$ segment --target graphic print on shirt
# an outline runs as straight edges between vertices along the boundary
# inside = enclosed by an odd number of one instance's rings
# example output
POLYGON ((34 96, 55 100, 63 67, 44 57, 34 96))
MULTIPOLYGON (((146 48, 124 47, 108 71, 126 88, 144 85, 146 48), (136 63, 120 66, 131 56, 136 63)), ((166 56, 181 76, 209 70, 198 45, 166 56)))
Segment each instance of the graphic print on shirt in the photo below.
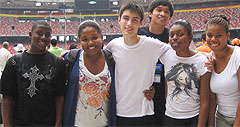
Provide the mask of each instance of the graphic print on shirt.
POLYGON ((171 70, 168 72, 167 73, 166 77, 167 81, 170 86, 172 90, 168 95, 172 100, 176 102, 181 103, 188 101, 189 99, 193 99, 194 101, 198 102, 200 101, 199 98, 193 97, 191 94, 192 91, 194 87, 197 88, 197 93, 200 94, 199 92, 200 88, 200 81, 197 74, 197 68, 193 65, 195 64, 177 63, 176 65, 172 66, 171 70))
POLYGON ((79 91, 80 95, 79 98, 80 103, 83 105, 85 110, 95 110, 94 120, 95 118, 96 120, 98 116, 102 116, 102 114, 104 111, 103 103, 104 104, 106 104, 106 101, 108 101, 109 93, 108 91, 110 87, 111 82, 110 73, 109 71, 106 75, 102 75, 97 78, 93 79, 93 78, 88 76, 84 74, 84 73, 81 68, 80 70, 79 79, 79 91), (87 108, 92 108, 90 109, 87 108))
POLYGON ((36 66, 36 64, 34 67, 30 68, 30 73, 29 71, 24 74, 23 77, 28 78, 29 78, 30 81, 31 79, 30 86, 25 90, 29 91, 26 93, 29 94, 30 97, 34 97, 32 96, 36 95, 36 91, 38 90, 36 87, 36 81, 41 80, 45 77, 41 74, 39 74, 39 70, 36 66))
POLYGON ((53 78, 54 78, 56 70, 56 68, 52 67, 51 68, 49 74, 48 74, 44 77, 49 80, 53 78))

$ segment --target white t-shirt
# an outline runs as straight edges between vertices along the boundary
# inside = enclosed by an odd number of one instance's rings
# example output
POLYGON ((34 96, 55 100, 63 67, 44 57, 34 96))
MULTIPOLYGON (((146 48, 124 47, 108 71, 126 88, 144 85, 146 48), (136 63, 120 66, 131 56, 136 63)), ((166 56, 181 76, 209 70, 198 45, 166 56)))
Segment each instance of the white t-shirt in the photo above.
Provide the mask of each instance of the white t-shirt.
POLYGON ((79 60, 79 90, 78 100, 77 104, 75 120, 75 125, 77 126, 98 127, 108 126, 107 114, 108 104, 109 98, 108 100, 109 94, 109 90, 111 82, 111 78, 110 73, 108 69, 107 63, 105 61, 105 66, 103 71, 96 75, 95 75, 88 71, 87 67, 84 65, 84 61, 83 56, 84 51, 82 51, 79 60))
POLYGON ((1 76, 7 61, 12 55, 7 49, 3 48, 1 48, 0 51, 0 78, 1 80, 1 76))
POLYGON ((144 36, 140 36, 140 39, 138 43, 132 46, 126 45, 124 42, 124 38, 122 37, 114 39, 107 45, 106 49, 112 52, 113 57, 116 62, 115 69, 115 85, 116 89, 117 109, 117 115, 124 117, 141 117, 147 115, 154 115, 153 106, 153 101, 148 101, 144 96, 143 91, 151 86, 154 80, 154 76, 156 64, 160 56, 170 48, 169 45, 159 41, 159 40, 144 36))
POLYGON ((237 74, 240 64, 240 48, 236 46, 235 46, 234 50, 230 59, 225 69, 219 74, 214 71, 213 71, 211 76, 210 87, 212 92, 216 93, 217 98, 218 112, 225 116, 232 117, 236 117, 237 107, 240 100, 239 88, 238 81, 239 83, 238 74, 237 74))
POLYGON ((208 70, 205 66, 204 62, 208 61, 206 56, 205 56, 200 53, 195 54, 194 56, 188 57, 180 57, 176 55, 176 51, 172 49, 170 50, 169 50, 161 57, 160 61, 164 64, 165 70, 165 75, 168 87, 168 93, 166 101, 166 110, 165 114, 170 117, 173 118, 180 119, 184 119, 193 117, 199 114, 200 106, 200 76, 204 75, 208 70))

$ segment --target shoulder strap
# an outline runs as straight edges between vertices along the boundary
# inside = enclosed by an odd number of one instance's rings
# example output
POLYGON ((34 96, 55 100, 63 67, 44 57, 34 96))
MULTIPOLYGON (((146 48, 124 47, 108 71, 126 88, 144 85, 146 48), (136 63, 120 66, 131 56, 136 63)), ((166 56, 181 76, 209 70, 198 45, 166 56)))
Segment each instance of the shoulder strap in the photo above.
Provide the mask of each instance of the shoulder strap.
POLYGON ((67 61, 72 62, 70 63, 74 63, 75 62, 80 50, 81 49, 74 49, 70 50, 70 51, 67 57, 67 61))
POLYGON ((78 54, 81 52, 81 49, 74 49, 70 51, 66 59, 66 81, 67 79, 66 83, 68 83, 65 85, 68 85, 69 78, 71 74, 72 70, 74 64, 77 59, 78 54))
POLYGON ((115 70, 115 61, 114 60, 111 52, 105 49, 103 50, 105 54, 107 59, 108 59, 110 66, 114 74, 115 70))

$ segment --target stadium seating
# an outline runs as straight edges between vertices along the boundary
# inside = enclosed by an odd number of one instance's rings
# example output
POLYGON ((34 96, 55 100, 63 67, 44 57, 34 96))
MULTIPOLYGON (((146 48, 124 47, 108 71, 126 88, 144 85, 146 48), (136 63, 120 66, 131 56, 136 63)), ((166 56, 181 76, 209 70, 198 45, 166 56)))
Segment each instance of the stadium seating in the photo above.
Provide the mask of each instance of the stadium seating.
POLYGON ((233 8, 233 10, 232 15, 236 15, 234 17, 230 17, 232 18, 230 22, 230 28, 234 28, 237 29, 238 28, 239 30, 240 26, 240 8, 233 8))
POLYGON ((15 27, 15 31, 17 35, 28 35, 31 30, 31 29, 33 22, 16 22, 15 27))
MULTIPOLYGON (((176 11, 170 21, 167 27, 175 21, 179 19, 183 19, 188 20, 191 24, 193 28, 194 31, 204 31, 205 29, 205 23, 207 19, 215 14, 223 14, 227 16, 230 20, 230 29, 240 28, 239 20, 240 18, 240 8, 217 8, 219 9, 199 10, 184 11, 178 12, 176 11)), ((20 36, 24 35, 26 36, 31 29, 33 22, 34 21, 30 21, 20 22, 18 18, 16 17, 10 17, 0 16, 0 35, 4 36, 5 35, 9 36, 12 35, 20 35, 20 36), (12 25, 14 25, 14 29, 12 29, 12 25)), ((78 26, 80 23, 80 21, 73 21, 67 20, 66 23, 57 21, 51 21, 49 22, 53 30, 53 35, 63 35, 61 34, 75 35, 77 32, 78 26)), ((120 34, 121 32, 119 24, 116 16, 112 16, 107 19, 96 19, 96 20, 99 24, 101 27, 103 34, 120 34)), ((146 14, 143 21, 143 26, 149 25, 150 20, 149 19, 147 14, 146 14)), ((53 13, 52 16, 56 15, 60 15, 64 13, 53 13)), ((70 15, 75 13, 69 13, 70 15)), ((47 15, 49 14, 48 12, 47 15)))
POLYGON ((75 24, 78 24, 74 21, 70 22, 66 22, 66 28, 65 26, 66 30, 66 34, 71 35, 72 34, 76 34, 77 32, 77 25, 75 24))
POLYGON ((11 22, 10 18, 6 17, 0 17, 0 31, 1 31, 0 35, 12 35, 13 33, 12 32, 12 28, 10 22, 11 24, 11 22))
POLYGON ((51 21, 49 22, 51 27, 52 27, 52 34, 55 35, 62 34, 63 32, 62 33, 63 28, 61 27, 63 27, 62 23, 57 21, 53 22, 54 21, 51 21))

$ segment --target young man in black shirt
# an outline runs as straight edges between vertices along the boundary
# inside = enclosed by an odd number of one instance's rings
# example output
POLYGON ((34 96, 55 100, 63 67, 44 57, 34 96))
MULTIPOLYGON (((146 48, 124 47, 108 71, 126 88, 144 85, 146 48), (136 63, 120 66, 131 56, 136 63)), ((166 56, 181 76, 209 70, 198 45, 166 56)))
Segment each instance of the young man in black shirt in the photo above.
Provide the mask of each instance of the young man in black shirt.
POLYGON ((6 126, 61 126, 62 124, 63 105, 64 101, 65 87, 65 65, 63 60, 59 57, 57 57, 46 50, 46 47, 50 42, 52 30, 50 26, 47 22, 42 21, 38 21, 33 24, 31 32, 28 34, 31 39, 31 45, 30 49, 20 54, 15 55, 9 59, 3 72, 1 83, 1 94, 3 94, 2 112, 3 116, 3 125, 6 126))
MULTIPOLYGON (((169 33, 168 28, 167 30, 166 26, 173 15, 173 6, 171 2, 167 0, 153 0, 150 4, 148 8, 148 12, 150 20, 150 25, 148 26, 142 27, 138 30, 138 34, 141 35, 146 35, 146 36, 155 38, 165 43, 168 43, 169 33)), ((164 69, 162 64, 161 64, 159 60, 156 66, 155 79, 153 85, 155 89, 155 95, 153 99, 154 103, 154 109, 155 115, 154 115, 156 123, 159 126, 163 126, 163 117, 165 113, 165 102, 166 104, 165 97, 165 84, 164 69)))

